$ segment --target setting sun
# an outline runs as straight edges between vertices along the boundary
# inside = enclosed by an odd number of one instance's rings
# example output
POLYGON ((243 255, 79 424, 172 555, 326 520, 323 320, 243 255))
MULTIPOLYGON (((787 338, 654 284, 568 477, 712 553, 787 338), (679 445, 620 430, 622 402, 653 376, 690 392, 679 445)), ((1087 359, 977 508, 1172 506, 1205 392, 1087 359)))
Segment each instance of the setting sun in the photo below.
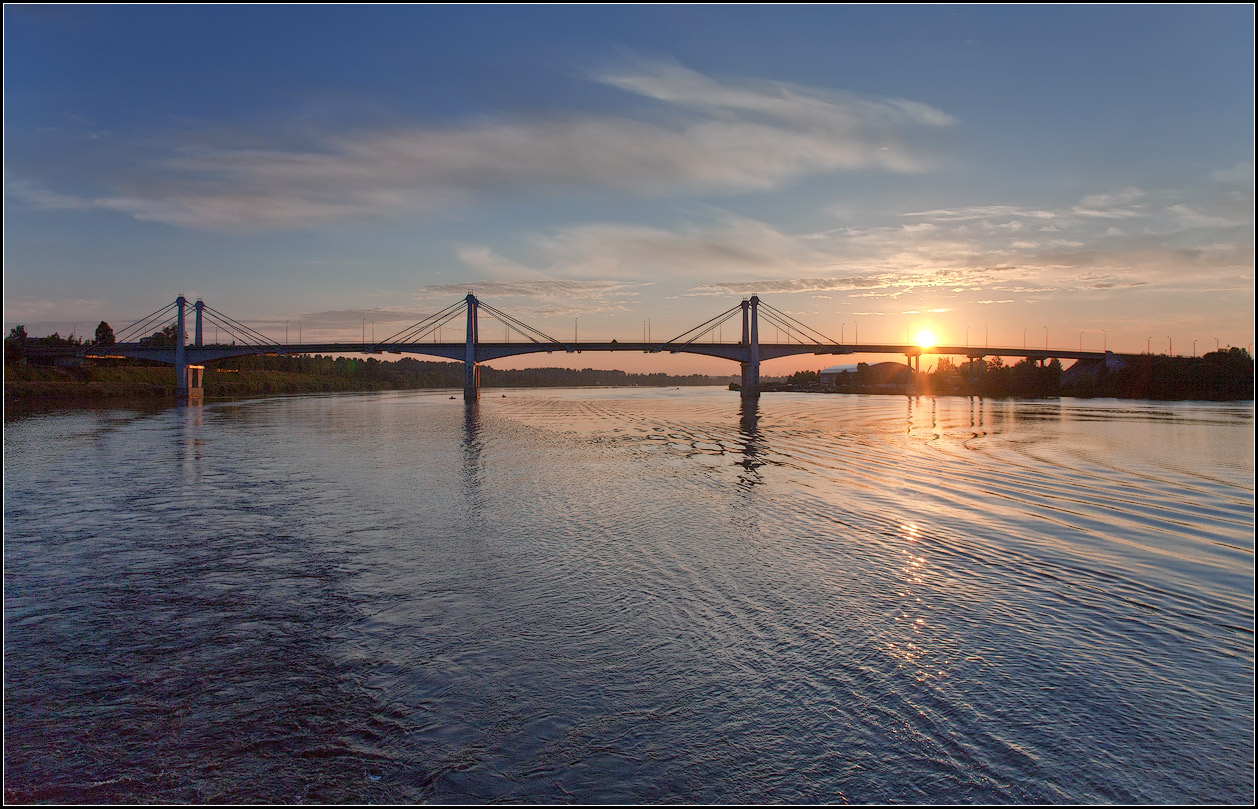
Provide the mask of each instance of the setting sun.
POLYGON ((934 346, 936 342, 936 338, 933 332, 929 330, 923 330, 918 332, 915 338, 915 341, 918 346, 922 348, 929 348, 934 346))

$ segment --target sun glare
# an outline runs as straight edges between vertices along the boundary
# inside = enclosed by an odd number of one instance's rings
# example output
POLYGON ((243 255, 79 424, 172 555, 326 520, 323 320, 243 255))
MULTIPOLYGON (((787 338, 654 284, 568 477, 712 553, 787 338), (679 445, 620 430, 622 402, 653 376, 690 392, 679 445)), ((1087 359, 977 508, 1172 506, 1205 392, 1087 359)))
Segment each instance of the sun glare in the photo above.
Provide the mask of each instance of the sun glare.
POLYGON ((934 333, 929 330, 923 330, 918 332, 915 338, 915 341, 918 346, 922 348, 929 348, 934 346, 936 341, 934 333))

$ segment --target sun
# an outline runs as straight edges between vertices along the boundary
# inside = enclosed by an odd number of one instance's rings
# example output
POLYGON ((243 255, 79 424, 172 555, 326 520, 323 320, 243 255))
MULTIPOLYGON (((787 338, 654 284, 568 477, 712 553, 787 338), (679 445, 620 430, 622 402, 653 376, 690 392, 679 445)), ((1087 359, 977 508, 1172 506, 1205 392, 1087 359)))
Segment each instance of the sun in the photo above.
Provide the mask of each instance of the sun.
POLYGON ((936 342, 936 338, 933 332, 929 330, 922 330, 917 333, 915 340, 918 347, 923 348, 930 348, 934 346, 936 342))

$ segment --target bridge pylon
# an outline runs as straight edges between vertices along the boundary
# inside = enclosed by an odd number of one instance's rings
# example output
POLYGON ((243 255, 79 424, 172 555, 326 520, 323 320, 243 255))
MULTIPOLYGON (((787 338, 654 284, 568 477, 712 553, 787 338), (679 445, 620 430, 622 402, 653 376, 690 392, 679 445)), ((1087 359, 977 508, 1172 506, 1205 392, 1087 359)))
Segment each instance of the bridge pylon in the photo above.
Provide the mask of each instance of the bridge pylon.
POLYGON ((464 401, 478 401, 480 394, 480 370, 477 364, 478 322, 478 302, 474 294, 469 292, 466 298, 467 315, 466 344, 464 363, 464 401))
POLYGON ((759 301, 758 296, 754 296, 741 302, 743 320, 743 336, 742 343, 745 349, 747 358, 740 362, 741 373, 740 398, 758 398, 760 394, 760 371, 758 309, 759 301))
MULTIPOLYGON (((175 351, 176 397, 177 402, 201 402, 203 394, 203 365, 190 365, 187 360, 185 332, 187 299, 181 295, 176 298, 175 351)), ((195 337, 194 346, 198 347, 202 346, 202 322, 203 302, 199 299, 195 304, 195 337)))
POLYGON ((177 400, 188 400, 188 364, 186 359, 185 340, 185 318, 186 298, 180 294, 176 299, 177 314, 176 318, 175 349, 176 395, 177 400))

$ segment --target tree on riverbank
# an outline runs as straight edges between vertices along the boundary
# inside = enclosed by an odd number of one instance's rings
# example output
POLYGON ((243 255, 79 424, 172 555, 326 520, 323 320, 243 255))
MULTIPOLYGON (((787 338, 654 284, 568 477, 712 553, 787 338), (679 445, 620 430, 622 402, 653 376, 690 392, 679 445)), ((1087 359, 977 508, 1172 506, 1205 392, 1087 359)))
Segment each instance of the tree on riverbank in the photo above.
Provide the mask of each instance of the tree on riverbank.
POLYGON ((1062 390, 1066 395, 1169 400, 1191 399, 1221 401, 1234 401, 1254 398, 1254 360, 1246 349, 1231 347, 1196 357, 1173 357, 1165 355, 1140 355, 1123 357, 1124 367, 1112 369, 1101 363, 1091 373, 1081 374, 1062 390))
POLYGON ((94 344, 100 346, 110 346, 114 345, 116 341, 114 333, 112 329, 107 322, 101 321, 96 330, 94 344))

